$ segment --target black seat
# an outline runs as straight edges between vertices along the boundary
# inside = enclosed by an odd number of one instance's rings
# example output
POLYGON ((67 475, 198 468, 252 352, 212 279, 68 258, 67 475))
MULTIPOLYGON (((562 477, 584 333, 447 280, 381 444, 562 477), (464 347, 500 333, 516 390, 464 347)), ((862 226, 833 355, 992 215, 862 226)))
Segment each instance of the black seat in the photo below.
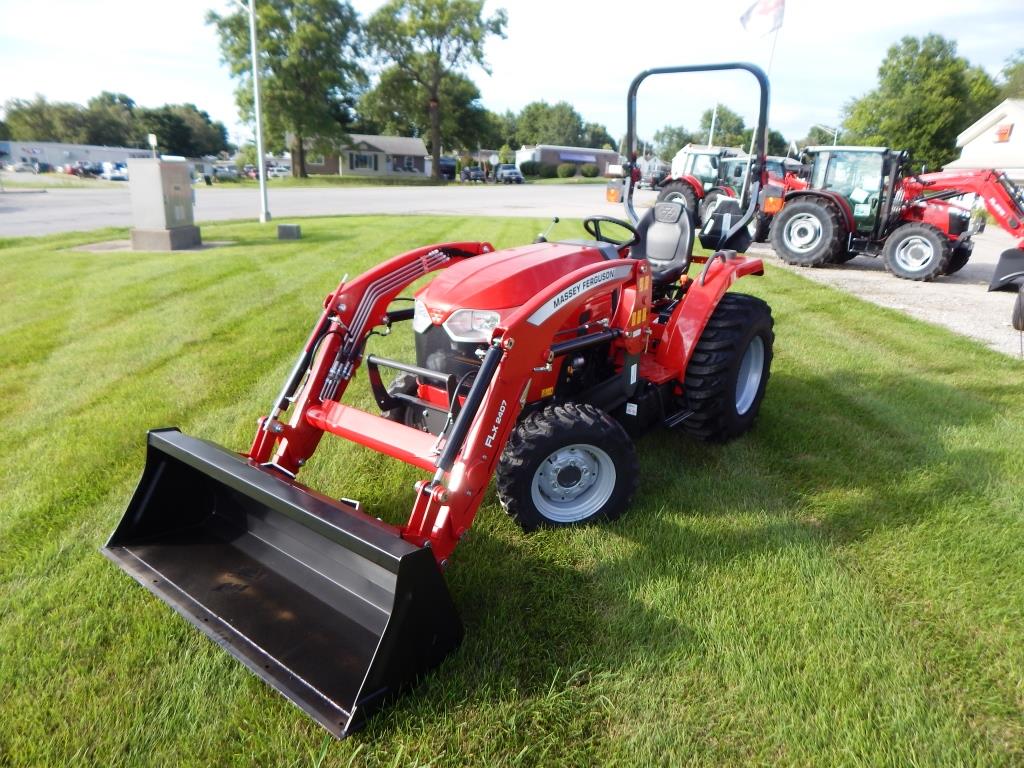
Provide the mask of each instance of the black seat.
POLYGON ((653 281, 658 284, 676 281, 688 269, 693 248, 694 234, 690 215, 684 205, 676 201, 666 201, 657 203, 645 212, 637 225, 638 242, 631 247, 631 257, 639 259, 646 259, 651 268, 653 281))

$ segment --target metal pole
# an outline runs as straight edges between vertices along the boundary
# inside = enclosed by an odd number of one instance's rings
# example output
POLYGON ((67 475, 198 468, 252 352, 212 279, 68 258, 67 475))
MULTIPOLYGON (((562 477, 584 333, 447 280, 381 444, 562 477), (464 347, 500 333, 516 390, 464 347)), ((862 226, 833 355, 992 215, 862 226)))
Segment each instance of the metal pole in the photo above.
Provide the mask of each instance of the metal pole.
POLYGON ((261 199, 260 222, 265 223, 271 220, 268 204, 266 181, 265 158, 263 146, 261 104, 260 100, 258 56, 256 23, 255 0, 249 0, 246 9, 249 15, 252 69, 254 96, 256 147, 258 156, 258 179, 261 199))
POLYGON ((707 142, 708 146, 713 146, 713 136, 716 122, 717 114, 717 101, 713 110, 713 114, 707 142))

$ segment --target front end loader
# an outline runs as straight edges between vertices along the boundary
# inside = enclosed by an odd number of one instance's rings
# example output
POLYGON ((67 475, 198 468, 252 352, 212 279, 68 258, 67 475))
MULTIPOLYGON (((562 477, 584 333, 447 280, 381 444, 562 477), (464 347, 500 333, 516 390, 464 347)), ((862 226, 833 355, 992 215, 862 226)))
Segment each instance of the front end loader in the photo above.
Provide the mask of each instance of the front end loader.
MULTIPOLYGON (((103 552, 123 569, 336 736, 347 736, 393 696, 441 663, 461 641, 462 625, 443 576, 458 542, 469 529, 494 476, 500 502, 524 529, 584 524, 624 513, 639 479, 633 439, 653 428, 679 428, 702 440, 719 441, 737 437, 753 427, 770 373, 774 337, 769 306, 757 298, 727 291, 739 277, 764 273, 761 261, 740 256, 756 206, 720 205, 700 235, 703 245, 717 249, 711 257, 694 256, 692 220, 679 202, 659 203, 641 216, 632 207, 632 184, 625 197, 628 221, 595 216, 584 221, 589 238, 536 243, 498 251, 485 241, 426 245, 388 260, 331 290, 284 385, 260 422, 249 451, 239 454, 172 428, 150 431, 143 478, 103 552), (328 498, 296 480, 327 432, 421 469, 408 521, 398 526, 376 520, 353 500, 328 498), (380 357, 370 350, 370 337, 402 322, 412 326, 416 341, 416 363, 380 357), (359 371, 364 373, 380 413, 365 412, 342 401, 359 371), (436 278, 409 298, 402 293, 435 271, 436 278), (386 386, 384 370, 397 375, 386 386)), ((737 69, 752 73, 762 89, 752 202, 763 182, 768 86, 763 71, 744 63, 651 70, 636 77, 627 100, 630 149, 635 135, 635 91, 648 75, 737 69)))

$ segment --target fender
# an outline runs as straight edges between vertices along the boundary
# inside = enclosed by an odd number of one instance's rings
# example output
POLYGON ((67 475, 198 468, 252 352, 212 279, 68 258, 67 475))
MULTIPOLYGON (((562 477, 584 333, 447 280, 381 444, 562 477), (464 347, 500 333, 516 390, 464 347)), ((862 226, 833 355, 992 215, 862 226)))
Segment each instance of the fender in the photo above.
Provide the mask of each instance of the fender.
POLYGON ((787 193, 784 199, 787 203, 792 200, 804 197, 817 197, 826 199, 834 203, 839 210, 847 229, 847 233, 853 233, 857 231, 855 222, 852 210, 845 199, 837 193, 829 190, 807 190, 795 190, 787 193))
MULTIPOLYGON (((487 490, 498 460, 523 407, 535 370, 548 364, 556 331, 565 324, 567 318, 595 295, 621 289, 620 310, 633 313, 639 322, 640 310, 650 305, 650 283, 647 264, 631 258, 584 266, 563 277, 508 316, 492 333, 491 346, 502 348, 503 354, 471 428, 449 474, 446 497, 424 507, 422 514, 415 514, 403 532, 404 537, 413 542, 430 541, 435 556, 440 561, 448 557, 463 533, 470 527, 487 490), (632 291, 642 277, 644 290, 632 291)), ((642 344, 642 334, 637 333, 636 342, 642 344)))
POLYGON ((764 275, 764 268, 762 259, 736 255, 733 251, 718 251, 712 256, 702 275, 693 281, 687 291, 685 300, 681 301, 669 319, 666 333, 655 357, 656 362, 667 369, 678 372, 678 379, 682 381, 696 345, 702 333, 721 298, 738 278, 748 275, 764 275))
POLYGON ((681 176, 666 176, 658 186, 660 190, 670 183, 679 182, 688 184, 694 192, 697 201, 702 200, 705 195, 705 191, 701 182, 695 177, 691 175, 685 175, 681 176))
POLYGON ((712 192, 717 192, 729 197, 737 197, 736 192, 730 187, 722 185, 716 185, 707 190, 706 194, 710 194, 712 192))

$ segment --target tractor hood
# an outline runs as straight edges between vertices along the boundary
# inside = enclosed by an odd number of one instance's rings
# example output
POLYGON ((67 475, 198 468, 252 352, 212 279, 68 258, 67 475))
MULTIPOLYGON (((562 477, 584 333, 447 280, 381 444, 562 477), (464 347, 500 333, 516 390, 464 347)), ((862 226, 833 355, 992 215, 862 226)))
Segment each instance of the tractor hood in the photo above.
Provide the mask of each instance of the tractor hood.
POLYGON ((615 252, 611 245, 589 241, 575 243, 541 243, 501 250, 467 259, 440 272, 435 279, 416 294, 417 301, 427 308, 432 325, 440 325, 457 309, 502 310, 520 306, 564 276, 579 268, 602 261, 615 252))

